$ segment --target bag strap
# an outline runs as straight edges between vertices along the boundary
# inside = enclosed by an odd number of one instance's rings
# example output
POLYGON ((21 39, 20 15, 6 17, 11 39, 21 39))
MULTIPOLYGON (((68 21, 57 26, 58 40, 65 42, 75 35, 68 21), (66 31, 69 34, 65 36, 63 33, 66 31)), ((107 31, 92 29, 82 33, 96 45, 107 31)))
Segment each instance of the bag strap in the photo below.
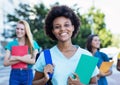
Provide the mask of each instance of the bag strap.
MULTIPOLYGON (((47 50, 44 50, 44 54, 46 65, 48 64, 52 64, 53 65, 51 57, 51 54, 49 49, 45 49, 47 50)), ((49 73, 48 73, 51 80, 53 75, 54 74, 49 73)))

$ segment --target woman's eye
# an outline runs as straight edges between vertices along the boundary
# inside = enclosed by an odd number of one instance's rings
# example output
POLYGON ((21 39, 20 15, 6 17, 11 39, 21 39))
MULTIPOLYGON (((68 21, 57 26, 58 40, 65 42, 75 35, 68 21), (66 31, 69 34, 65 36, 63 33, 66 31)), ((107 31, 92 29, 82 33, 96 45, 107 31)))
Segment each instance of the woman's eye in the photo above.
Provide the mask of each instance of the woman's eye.
POLYGON ((70 24, 65 24, 65 27, 70 27, 70 24))
POLYGON ((25 29, 21 28, 15 28, 18 30, 22 30, 23 31, 25 29))
POLYGON ((60 29, 60 26, 55 26, 54 29, 60 29))
POLYGON ((23 30, 25 29, 20 29, 23 30))

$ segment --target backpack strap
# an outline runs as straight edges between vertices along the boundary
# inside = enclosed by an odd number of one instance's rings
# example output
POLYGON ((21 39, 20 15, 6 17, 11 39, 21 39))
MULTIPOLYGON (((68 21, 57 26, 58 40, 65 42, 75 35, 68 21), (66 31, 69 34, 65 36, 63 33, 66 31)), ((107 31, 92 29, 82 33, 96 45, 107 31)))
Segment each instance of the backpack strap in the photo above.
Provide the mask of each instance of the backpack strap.
MULTIPOLYGON (((51 57, 50 51, 51 50, 48 49, 44 50, 44 54, 46 65, 48 64, 52 64, 53 65, 51 57)), ((53 74, 48 73, 50 78, 51 80, 53 75, 53 74)))

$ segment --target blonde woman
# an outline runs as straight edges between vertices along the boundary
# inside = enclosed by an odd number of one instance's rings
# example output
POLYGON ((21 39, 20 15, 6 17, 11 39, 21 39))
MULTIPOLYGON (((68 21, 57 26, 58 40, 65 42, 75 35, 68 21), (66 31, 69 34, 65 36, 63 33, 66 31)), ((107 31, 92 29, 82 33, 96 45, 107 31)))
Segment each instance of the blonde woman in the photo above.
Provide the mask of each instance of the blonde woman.
MULTIPOLYGON (((38 45, 33 39, 29 24, 28 25, 27 21, 23 20, 19 20, 21 21, 18 21, 16 28, 16 39, 15 39, 7 44, 5 48, 6 50, 5 58, 4 59, 4 66, 11 66, 11 70, 9 82, 9 85, 32 85, 33 74, 32 69, 33 64, 35 64, 35 59, 36 55, 38 52, 39 47, 38 45), (19 55, 15 56, 17 55, 12 55, 12 51, 13 47, 15 47, 16 45, 17 47, 24 46, 22 47, 27 46, 28 48, 28 53, 23 56, 19 55), (14 67, 14 65, 15 65, 21 62, 23 63, 27 66, 22 66, 16 67, 18 66, 14 67)), ((22 50, 21 51, 22 53, 22 50)))

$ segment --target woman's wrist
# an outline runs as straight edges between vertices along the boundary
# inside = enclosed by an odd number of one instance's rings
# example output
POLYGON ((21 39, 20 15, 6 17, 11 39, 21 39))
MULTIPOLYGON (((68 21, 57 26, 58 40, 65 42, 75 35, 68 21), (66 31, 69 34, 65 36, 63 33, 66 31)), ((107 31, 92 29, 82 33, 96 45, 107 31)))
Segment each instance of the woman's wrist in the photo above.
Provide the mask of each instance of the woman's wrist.
POLYGON ((45 77, 43 77, 43 80, 46 84, 49 79, 45 77))
POLYGON ((44 76, 42 79, 34 80, 32 83, 32 85, 45 85, 47 82, 47 80, 44 76))

